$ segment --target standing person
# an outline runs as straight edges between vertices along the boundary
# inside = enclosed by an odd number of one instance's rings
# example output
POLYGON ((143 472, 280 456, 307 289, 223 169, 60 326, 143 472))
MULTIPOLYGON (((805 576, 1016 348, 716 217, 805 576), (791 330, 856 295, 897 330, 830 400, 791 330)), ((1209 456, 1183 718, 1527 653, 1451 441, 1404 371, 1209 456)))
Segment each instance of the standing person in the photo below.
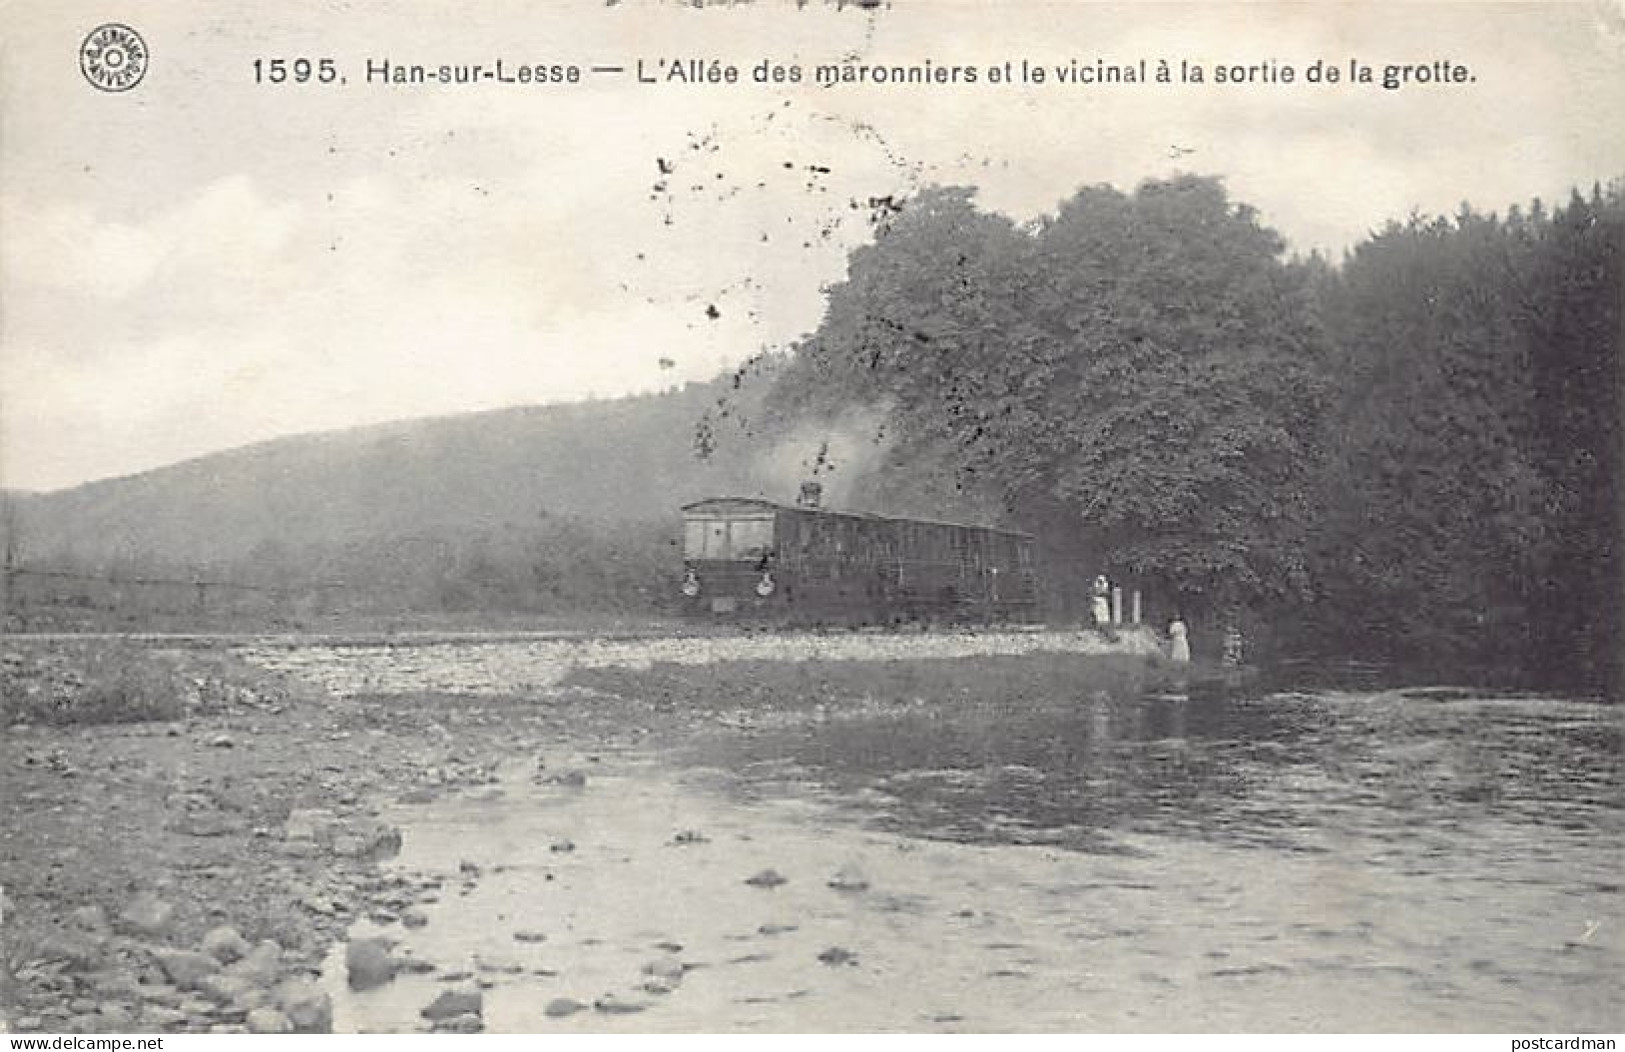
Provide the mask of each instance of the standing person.
POLYGON ((1094 626, 1098 631, 1105 632, 1110 628, 1111 616, 1109 597, 1110 583, 1106 576, 1102 573, 1094 579, 1092 588, 1091 609, 1094 626))
POLYGON ((1188 638, 1188 628, 1180 615, 1176 614, 1168 627, 1169 639, 1169 656, 1171 661, 1176 664, 1189 664, 1191 655, 1188 638))

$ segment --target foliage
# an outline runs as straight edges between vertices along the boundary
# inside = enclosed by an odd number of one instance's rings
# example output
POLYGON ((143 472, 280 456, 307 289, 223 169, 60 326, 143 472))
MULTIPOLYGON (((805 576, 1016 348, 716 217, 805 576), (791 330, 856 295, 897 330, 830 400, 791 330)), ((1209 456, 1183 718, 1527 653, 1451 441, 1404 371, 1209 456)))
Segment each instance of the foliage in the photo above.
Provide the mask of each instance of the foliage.
POLYGON ((1039 532, 1054 576, 1130 575, 1198 616, 1268 620, 1293 645, 1346 654, 1502 670, 1547 683, 1605 690, 1620 683, 1620 336, 1625 204, 1620 183, 1550 213, 1539 203, 1501 219, 1464 207, 1454 219, 1416 217, 1391 224, 1352 250, 1340 265, 1283 259, 1283 242, 1213 179, 1186 177, 1144 183, 1130 195, 1105 186, 1084 189, 1029 228, 977 209, 970 189, 941 187, 920 194, 875 242, 852 254, 847 280, 831 289, 823 323, 779 372, 773 404, 828 415, 853 404, 875 408, 904 464, 888 470, 894 480, 912 473, 999 497, 1009 521, 1039 532))
POLYGON ((1340 395, 1333 425, 1337 451, 1322 486, 1335 495, 1315 559, 1324 594, 1315 616, 1322 634, 1407 657, 1449 658, 1523 668, 1552 683, 1603 683, 1618 674, 1620 246, 1625 220, 1618 188, 1605 198, 1600 189, 1548 217, 1539 203, 1527 214, 1515 209, 1504 221, 1463 208, 1457 217, 1396 222, 1351 252, 1340 271, 1323 276, 1321 293, 1338 352, 1331 373, 1340 395))
POLYGON ((1304 272, 1281 261, 1282 242, 1245 206, 1232 206, 1216 180, 1185 177, 1142 185, 1132 196, 1102 186, 1082 190, 1049 219, 1027 230, 976 209, 966 189, 938 189, 922 195, 878 242, 853 254, 847 281, 831 290, 824 322, 780 380, 785 400, 863 399, 889 407, 891 422, 908 441, 954 450, 956 471, 994 486, 1012 508, 1029 509, 1029 526, 1090 537, 1106 570, 1133 575, 1209 608, 1302 592, 1307 587, 1300 542, 1312 513, 1307 484, 1318 458, 1316 423, 1325 399, 1318 373, 1324 349, 1304 272))
POLYGON ((56 725, 120 723, 180 719, 185 713, 189 686, 174 659, 128 643, 91 642, 48 649, 35 647, 0 655, 0 718, 8 722, 34 722, 56 725))

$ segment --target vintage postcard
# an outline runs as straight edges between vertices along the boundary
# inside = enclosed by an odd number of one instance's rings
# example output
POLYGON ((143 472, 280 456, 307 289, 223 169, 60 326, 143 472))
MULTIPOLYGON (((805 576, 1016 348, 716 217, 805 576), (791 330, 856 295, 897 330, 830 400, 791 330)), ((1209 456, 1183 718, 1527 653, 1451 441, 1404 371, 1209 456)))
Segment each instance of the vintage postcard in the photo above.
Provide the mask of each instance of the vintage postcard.
POLYGON ((1621 760, 1621 305, 1625 291, 1625 6, 1598 3, 1098 3, 1057 0, 297 0, 293 3, 0 0, 0 1027, 16 1034, 472 1033, 1485 1033, 1592 1048, 1625 1025, 1625 766, 1621 760))

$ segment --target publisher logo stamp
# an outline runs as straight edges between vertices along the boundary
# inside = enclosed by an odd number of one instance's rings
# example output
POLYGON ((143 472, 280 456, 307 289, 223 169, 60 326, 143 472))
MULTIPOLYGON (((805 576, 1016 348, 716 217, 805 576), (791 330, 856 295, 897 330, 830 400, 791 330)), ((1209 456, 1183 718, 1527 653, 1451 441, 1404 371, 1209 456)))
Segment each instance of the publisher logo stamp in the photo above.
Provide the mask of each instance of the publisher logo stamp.
POLYGON ((123 92, 134 88, 144 77, 148 64, 148 52, 144 39, 133 29, 120 23, 108 23, 97 27, 86 36, 79 52, 81 71, 89 83, 97 89, 108 92, 123 92))

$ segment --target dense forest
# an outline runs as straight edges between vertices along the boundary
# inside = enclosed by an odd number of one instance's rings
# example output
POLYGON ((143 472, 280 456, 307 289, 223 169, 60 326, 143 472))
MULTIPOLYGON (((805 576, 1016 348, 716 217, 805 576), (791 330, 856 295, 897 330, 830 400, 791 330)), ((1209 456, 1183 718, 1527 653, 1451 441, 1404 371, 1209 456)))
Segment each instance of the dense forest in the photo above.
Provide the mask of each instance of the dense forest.
POLYGON ((1287 258, 1283 241, 1211 177, 1146 182, 1131 193, 1091 186, 1030 227, 978 209, 971 190, 942 188, 921 195, 851 258, 847 280, 830 290, 825 319, 776 377, 774 400, 786 413, 873 409, 893 476, 930 474, 1002 503, 1007 520, 1038 532, 1051 552, 1080 552, 1112 576, 1137 580, 1208 629, 1236 621, 1266 648, 1359 656, 1590 689, 1618 686, 1620 670, 1620 338, 1625 196, 1619 183, 1550 209, 1538 202, 1500 217, 1464 207, 1454 219, 1413 217, 1372 234, 1335 266, 1320 257, 1287 258))

